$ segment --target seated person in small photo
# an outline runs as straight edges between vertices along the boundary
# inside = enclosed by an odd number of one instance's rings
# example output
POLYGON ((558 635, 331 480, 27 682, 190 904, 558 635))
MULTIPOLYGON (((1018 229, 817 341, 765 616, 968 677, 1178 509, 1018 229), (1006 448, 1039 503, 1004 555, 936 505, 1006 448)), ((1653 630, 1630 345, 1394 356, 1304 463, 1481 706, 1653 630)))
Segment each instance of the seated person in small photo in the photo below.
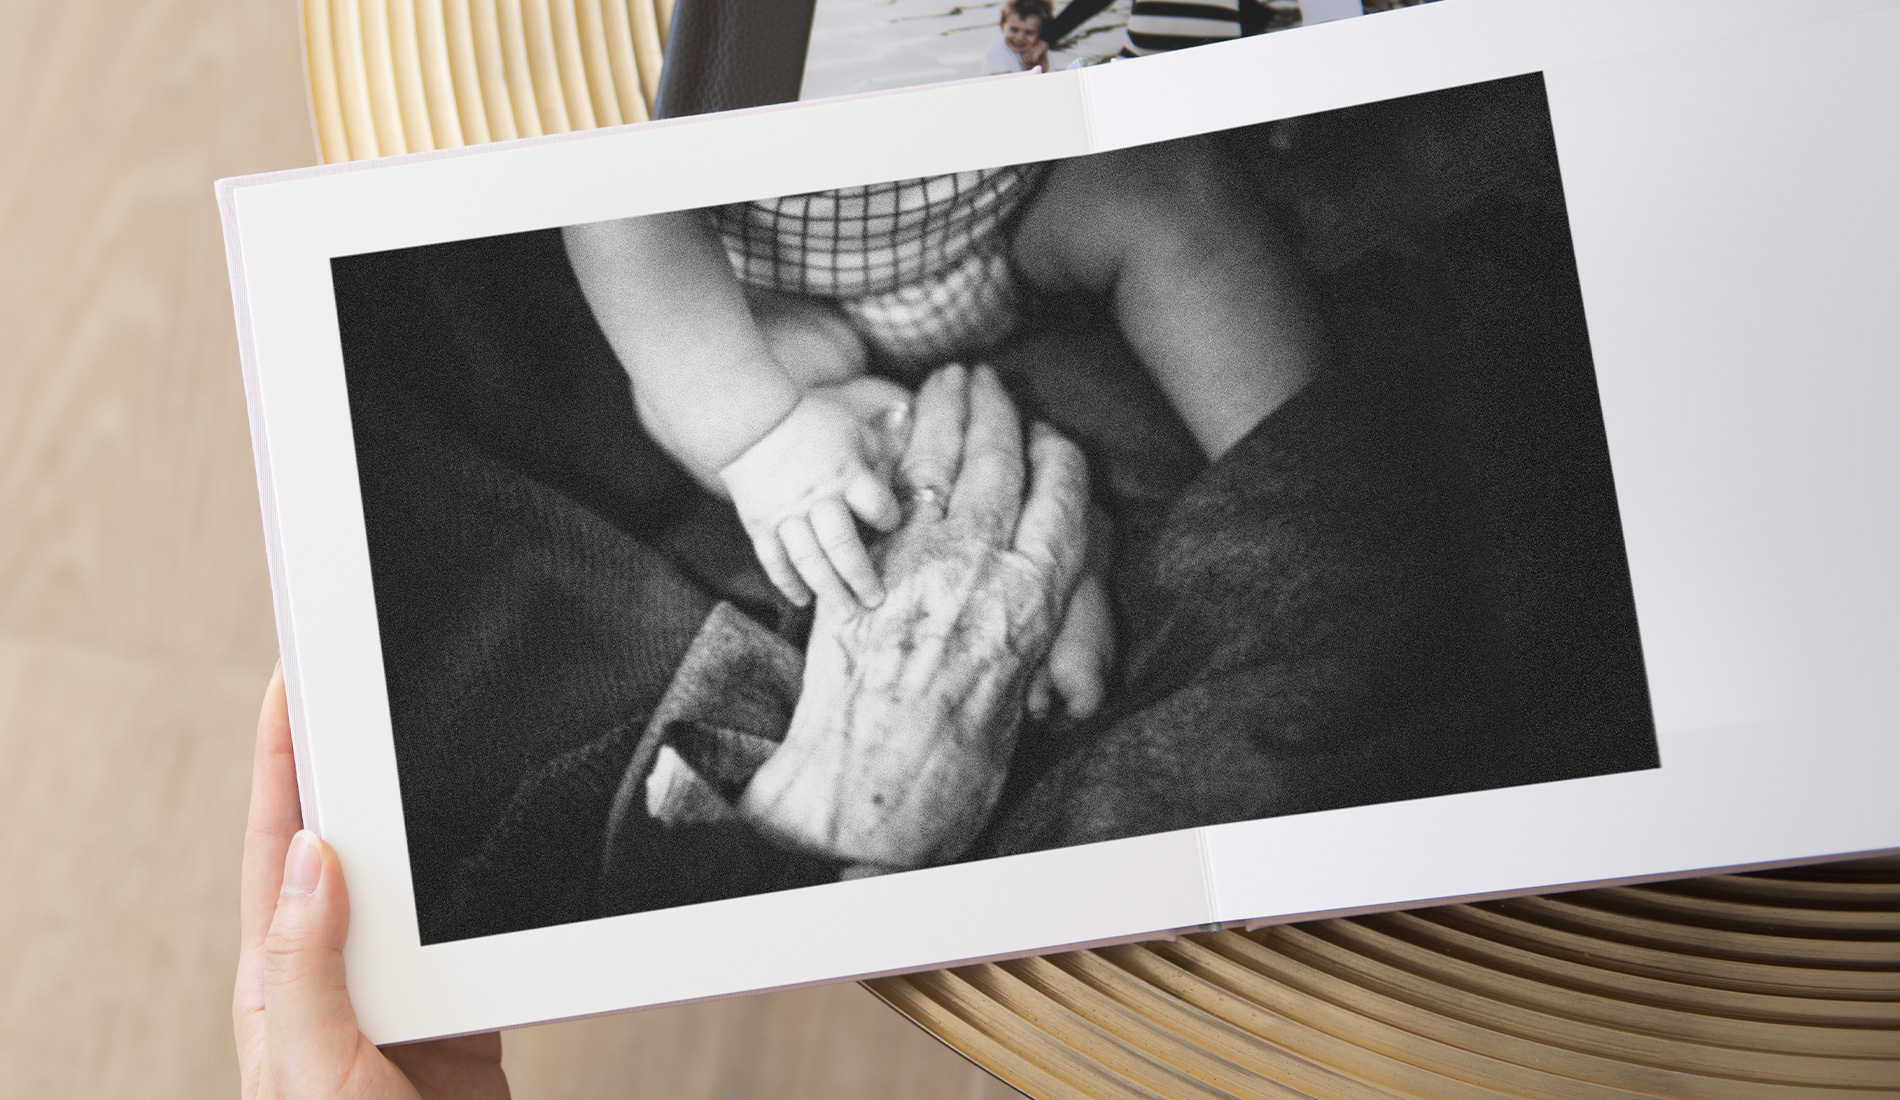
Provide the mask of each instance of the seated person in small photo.
POLYGON ((1041 38, 1042 29, 1053 13, 1049 0, 1003 0, 1000 19, 1001 37, 990 46, 983 58, 982 75, 1010 74, 1033 70, 1050 71, 1049 47, 1041 38))
MULTIPOLYGON (((904 515, 892 483, 892 464, 905 443, 909 390, 869 368, 912 381, 947 362, 976 359, 1011 335, 1029 294, 1092 294, 1108 300, 1131 348, 1210 461, 1218 457, 1313 377, 1321 342, 1302 278, 1234 165, 1207 139, 1191 139, 1045 165, 1018 166, 570 227, 563 232, 568 258, 595 317, 630 380, 636 412, 653 438, 708 490, 732 500, 765 574, 793 604, 837 602, 874 610, 886 593, 859 526, 888 535, 904 515), (1243 224, 1270 231, 1235 235, 1243 224)), ((1105 589, 1093 574, 1078 588, 1051 661, 1054 695, 1079 719, 1100 705, 1112 642, 1105 589)))

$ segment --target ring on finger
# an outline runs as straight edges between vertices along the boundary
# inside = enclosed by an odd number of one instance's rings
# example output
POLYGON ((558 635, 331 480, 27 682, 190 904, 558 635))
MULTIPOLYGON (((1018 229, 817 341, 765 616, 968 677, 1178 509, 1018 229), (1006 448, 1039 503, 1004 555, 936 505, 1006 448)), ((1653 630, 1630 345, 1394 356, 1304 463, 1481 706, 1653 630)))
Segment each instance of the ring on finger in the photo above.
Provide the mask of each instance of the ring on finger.
POLYGON ((909 488, 905 494, 904 501, 907 507, 914 511, 919 506, 929 507, 939 519, 947 515, 947 491, 935 485, 920 485, 909 488))

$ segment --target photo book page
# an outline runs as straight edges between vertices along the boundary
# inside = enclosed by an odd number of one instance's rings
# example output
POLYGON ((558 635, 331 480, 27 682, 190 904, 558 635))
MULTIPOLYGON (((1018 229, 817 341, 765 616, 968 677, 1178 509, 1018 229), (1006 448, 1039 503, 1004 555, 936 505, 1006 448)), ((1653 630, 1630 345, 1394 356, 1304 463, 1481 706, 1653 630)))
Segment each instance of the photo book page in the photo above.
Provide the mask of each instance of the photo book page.
POLYGON ((1893 300, 1900 140, 1888 120, 1900 3, 1610 3, 1444 0, 1405 11, 1067 71, 652 123, 220 183, 305 812, 351 871, 350 982, 366 1034, 382 1043, 1195 930, 1805 860, 1900 847, 1888 779, 1900 769, 1900 708, 1883 673, 1900 653, 1900 527, 1893 300))

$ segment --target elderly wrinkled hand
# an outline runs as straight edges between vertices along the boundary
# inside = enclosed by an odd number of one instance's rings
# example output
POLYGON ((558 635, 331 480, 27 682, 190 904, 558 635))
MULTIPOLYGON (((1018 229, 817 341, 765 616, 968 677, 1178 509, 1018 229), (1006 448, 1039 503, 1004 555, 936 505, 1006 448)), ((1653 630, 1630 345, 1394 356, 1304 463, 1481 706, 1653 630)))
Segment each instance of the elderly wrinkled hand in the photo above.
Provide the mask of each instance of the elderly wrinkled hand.
POLYGON ((908 500, 904 522, 878 549, 888 596, 876 609, 820 598, 808 650, 802 692, 784 744, 753 778, 740 803, 745 817, 782 844, 877 868, 907 868, 950 859, 964 852, 987 822, 1003 784, 1033 679, 1049 657, 1083 572, 1089 495, 1085 463, 1075 445, 1040 423, 1025 434, 1014 406, 991 371, 951 366, 928 379, 916 398, 911 440, 896 474, 901 496, 908 500))

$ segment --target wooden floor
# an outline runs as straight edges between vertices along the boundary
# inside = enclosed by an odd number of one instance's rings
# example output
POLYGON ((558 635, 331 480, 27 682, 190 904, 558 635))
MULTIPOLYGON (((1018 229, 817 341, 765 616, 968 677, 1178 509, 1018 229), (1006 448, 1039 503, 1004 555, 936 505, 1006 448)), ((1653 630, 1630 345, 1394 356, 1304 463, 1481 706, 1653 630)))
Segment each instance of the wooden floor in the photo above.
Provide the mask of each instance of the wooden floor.
MULTIPOLYGON (((235 930, 235 882, 253 716, 276 649, 213 182, 216 177, 309 164, 315 159, 301 81, 295 0, 0 0, 0 841, 0 1097, 220 1097, 236 1090, 227 1010, 235 930)), ((530 1029, 505 1040, 517 1097, 999 1097, 1014 1095, 852 985, 530 1029)))

